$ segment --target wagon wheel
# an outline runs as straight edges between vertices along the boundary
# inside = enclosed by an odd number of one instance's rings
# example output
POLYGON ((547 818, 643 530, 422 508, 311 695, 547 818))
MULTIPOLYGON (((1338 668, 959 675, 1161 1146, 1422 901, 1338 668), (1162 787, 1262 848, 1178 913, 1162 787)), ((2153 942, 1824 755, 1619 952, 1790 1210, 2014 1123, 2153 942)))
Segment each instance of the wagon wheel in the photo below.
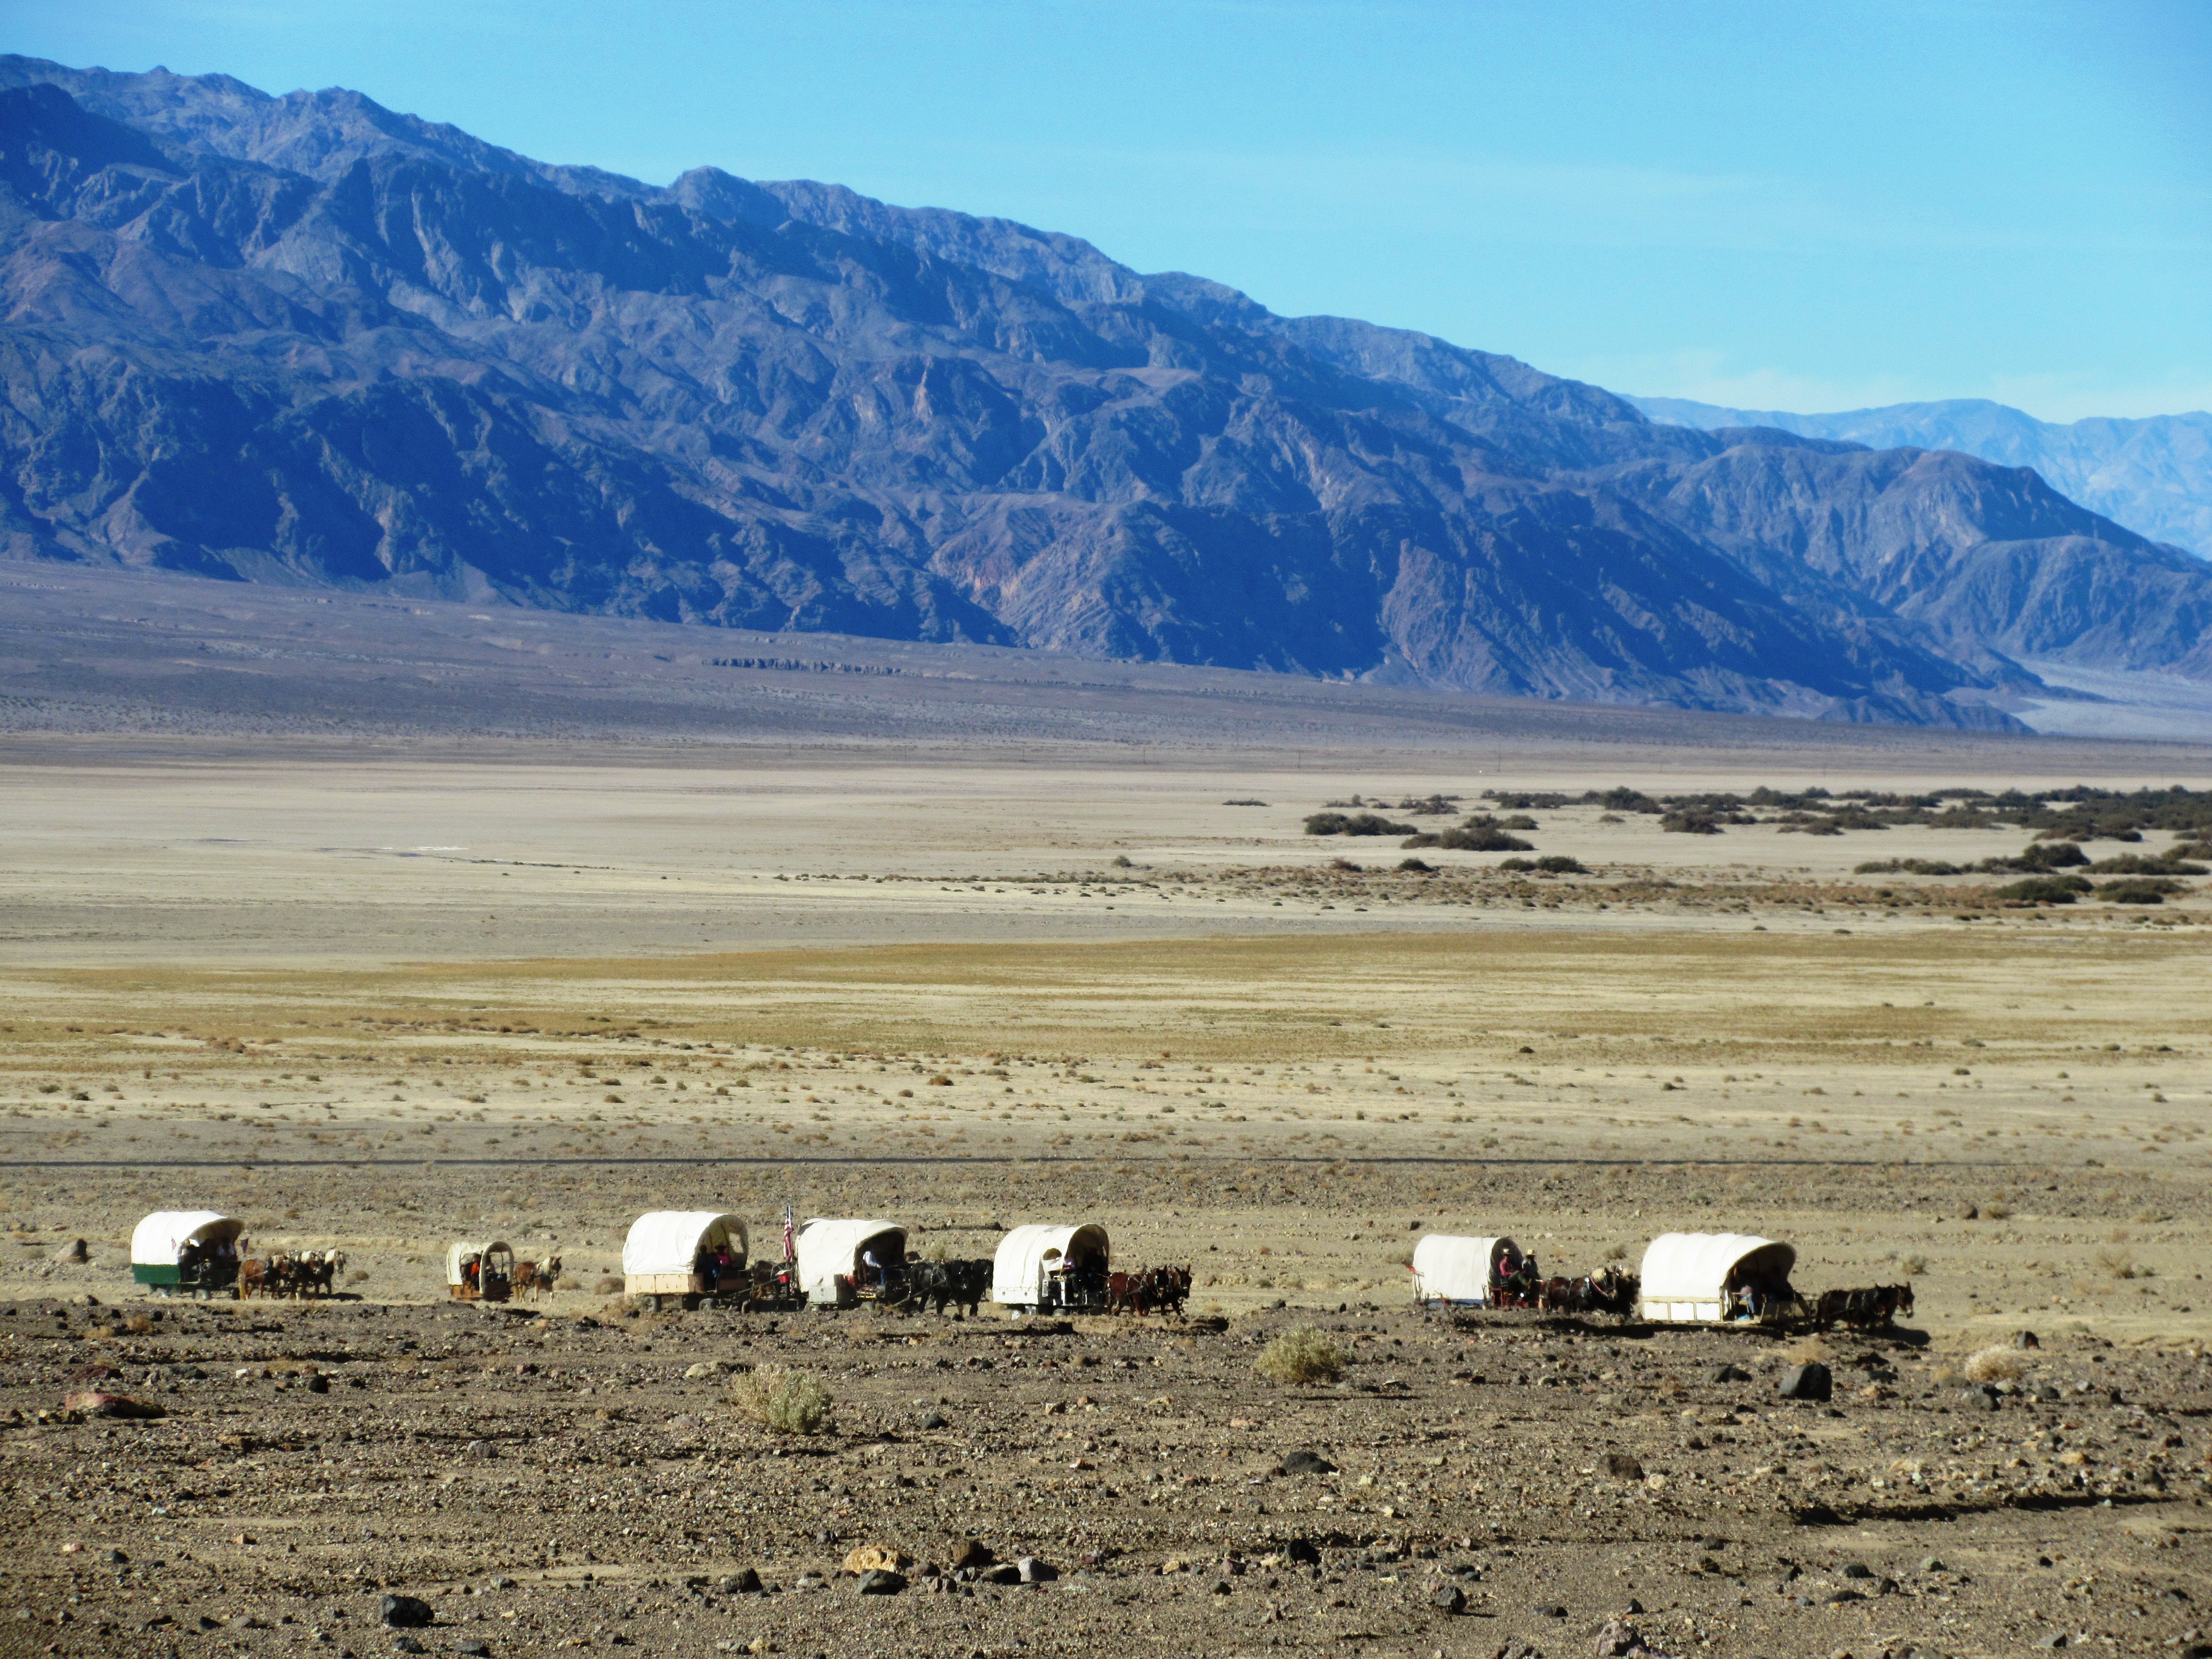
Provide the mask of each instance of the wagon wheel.
POLYGON ((640 1304, 646 1312, 657 1312, 660 1310, 661 1298, 656 1294, 648 1294, 639 1297, 640 1304))

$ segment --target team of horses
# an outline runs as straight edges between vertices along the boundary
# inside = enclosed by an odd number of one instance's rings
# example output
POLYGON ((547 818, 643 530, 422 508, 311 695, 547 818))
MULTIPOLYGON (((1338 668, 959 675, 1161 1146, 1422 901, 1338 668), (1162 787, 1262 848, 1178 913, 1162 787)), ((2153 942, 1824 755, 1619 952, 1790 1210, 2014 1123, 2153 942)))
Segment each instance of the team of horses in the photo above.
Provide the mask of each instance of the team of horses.
POLYGON ((1109 1314, 1130 1313, 1141 1316, 1156 1310, 1181 1316, 1192 1286, 1192 1269, 1188 1267, 1162 1266, 1127 1273, 1113 1273, 1107 1276, 1105 1309, 1109 1314))
POLYGON ((333 1249, 326 1251, 313 1250, 295 1254, 276 1252, 265 1258, 250 1258, 240 1261, 235 1290, 240 1300, 256 1295, 293 1297, 326 1297, 332 1293, 346 1261, 343 1250, 333 1249))
POLYGON ((1825 1331, 1839 1323, 1863 1330, 1890 1327, 1899 1315, 1911 1316, 1915 1310, 1913 1286, 1909 1283, 1823 1291, 1814 1300, 1811 1316, 1816 1328, 1825 1331))
POLYGON ((554 1289, 563 1270, 561 1256, 554 1255, 542 1263, 527 1260, 517 1261, 514 1268, 511 1289, 513 1297, 528 1299, 554 1289))
POLYGON ((964 1310, 971 1318, 978 1313, 982 1298, 991 1291, 994 1263, 988 1259, 963 1259, 937 1261, 918 1261, 908 1262, 904 1277, 904 1300, 917 1306, 931 1305, 940 1316, 948 1306, 964 1310))

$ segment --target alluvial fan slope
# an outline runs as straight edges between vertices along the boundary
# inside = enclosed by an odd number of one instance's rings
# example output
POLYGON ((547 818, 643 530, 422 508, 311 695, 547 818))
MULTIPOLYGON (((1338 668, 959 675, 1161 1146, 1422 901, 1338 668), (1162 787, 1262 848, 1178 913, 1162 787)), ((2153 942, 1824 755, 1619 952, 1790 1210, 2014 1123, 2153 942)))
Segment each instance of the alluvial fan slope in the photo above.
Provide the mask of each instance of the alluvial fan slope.
POLYGON ((2097 667, 2212 672, 2201 641, 2212 572, 2068 502, 2030 471, 1759 431, 1708 433, 1651 423, 1627 401, 1504 358, 1345 319, 1280 319, 1237 292, 1185 275, 1140 276, 1074 239, 944 211, 901 210, 817 183, 755 184, 703 168, 662 189, 589 169, 549 167, 341 91, 269 97, 229 78, 118 74, 0 58, 0 544, 16 556, 150 565, 237 580, 367 587, 702 623, 1011 645, 1530 696, 1934 724, 2010 726, 2004 704, 2038 683, 2012 655, 2097 667))

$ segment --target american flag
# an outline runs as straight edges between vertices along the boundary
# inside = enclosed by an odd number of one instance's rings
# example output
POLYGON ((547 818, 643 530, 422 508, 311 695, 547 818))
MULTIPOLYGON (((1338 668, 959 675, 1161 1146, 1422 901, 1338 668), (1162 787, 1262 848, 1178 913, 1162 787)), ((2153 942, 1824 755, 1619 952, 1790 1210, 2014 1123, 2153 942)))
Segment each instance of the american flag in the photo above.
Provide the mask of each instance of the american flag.
POLYGON ((783 1259, 787 1262, 795 1259, 795 1239, 792 1209, 787 1202, 783 1227, 783 1259))

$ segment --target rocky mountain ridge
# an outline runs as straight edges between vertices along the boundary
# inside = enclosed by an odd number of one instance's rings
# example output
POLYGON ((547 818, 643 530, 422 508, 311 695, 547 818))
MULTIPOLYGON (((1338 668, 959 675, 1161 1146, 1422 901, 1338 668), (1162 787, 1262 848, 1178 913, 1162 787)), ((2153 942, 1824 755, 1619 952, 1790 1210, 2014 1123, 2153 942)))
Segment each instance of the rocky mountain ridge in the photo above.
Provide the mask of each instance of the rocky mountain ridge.
POLYGON ((342 91, 269 97, 228 78, 117 74, 0 58, 0 547, 13 556, 146 565, 229 579, 430 594, 725 626, 981 642, 1544 697, 1921 723, 2009 726, 2003 704, 2037 685, 2017 656, 2204 676, 2212 573, 2067 501, 2033 473, 1912 450, 1882 453, 1775 430, 1707 433, 1650 422, 1626 398, 1429 337, 1336 318, 1285 319, 1202 278, 1135 273, 1077 239, 940 210, 899 209, 817 183, 759 184, 702 169, 662 189, 591 170, 543 165, 342 91))
POLYGON ((2139 418, 2091 417, 2068 423, 2046 422, 2009 406, 1983 399, 1941 400, 1814 415, 1729 408, 1676 398, 1638 397, 1628 399, 1652 419, 1709 430, 1763 426, 1807 436, 1857 442, 1876 449, 1905 447, 1955 450, 2003 466, 2033 468, 2060 492, 2144 536, 2212 559, 2212 412, 2200 411, 2139 418))

